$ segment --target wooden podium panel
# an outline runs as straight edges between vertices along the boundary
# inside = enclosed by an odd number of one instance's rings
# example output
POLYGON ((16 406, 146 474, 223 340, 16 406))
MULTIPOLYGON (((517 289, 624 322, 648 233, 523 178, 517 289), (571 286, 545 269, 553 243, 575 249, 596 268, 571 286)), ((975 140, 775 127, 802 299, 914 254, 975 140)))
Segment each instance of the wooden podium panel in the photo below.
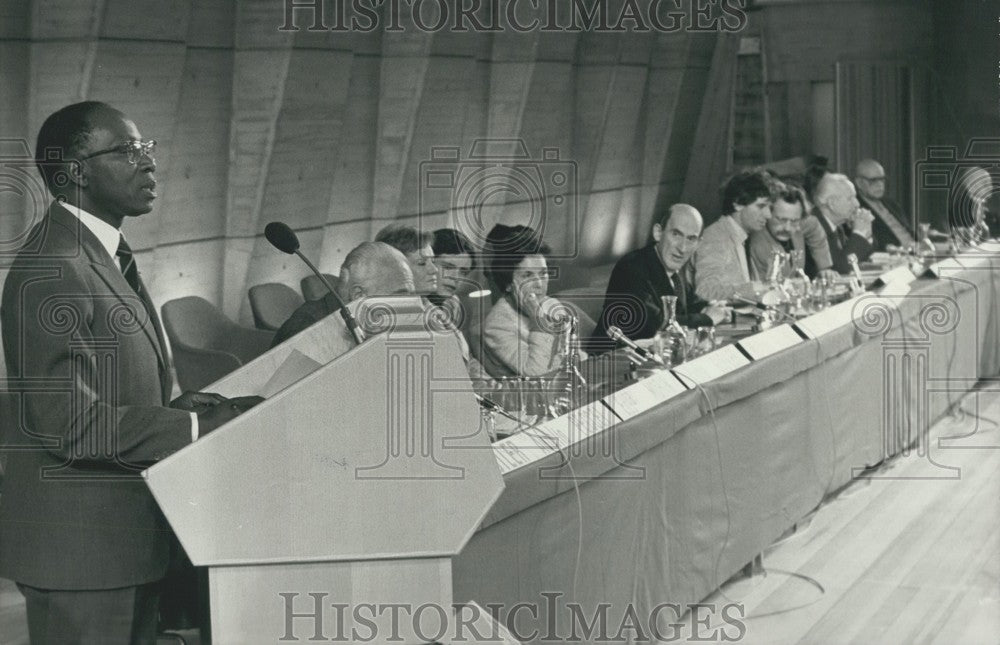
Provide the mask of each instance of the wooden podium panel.
POLYGON ((323 639, 329 642, 418 643, 440 640, 456 630, 450 625, 452 608, 451 558, 355 562, 283 564, 237 567, 212 567, 208 584, 213 598, 240 598, 240 603, 221 603, 212 616, 215 645, 248 645, 253 643, 306 642, 323 639))
POLYGON ((504 486, 486 434, 480 427, 480 416, 457 344, 447 335, 399 332, 372 338, 212 433, 145 471, 152 492, 195 565, 357 560, 402 557, 436 557, 458 553, 504 486))
MULTIPOLYGON (((455 333, 432 324, 420 300, 409 297, 386 305, 374 302, 351 306, 370 338, 357 347, 339 316, 330 316, 206 389, 230 396, 275 392, 264 402, 144 472, 147 483, 194 565, 209 566, 213 642, 217 645, 245 645, 348 635, 372 643, 422 643, 427 633, 436 636, 445 620, 449 631, 457 626, 452 608, 451 557, 462 549, 502 491, 503 481, 486 433, 480 426, 480 414, 455 333), (377 606, 400 605, 408 615, 386 614, 377 606)), ((484 614, 478 622, 503 630, 484 614)), ((505 635, 499 642, 516 642, 505 635)))

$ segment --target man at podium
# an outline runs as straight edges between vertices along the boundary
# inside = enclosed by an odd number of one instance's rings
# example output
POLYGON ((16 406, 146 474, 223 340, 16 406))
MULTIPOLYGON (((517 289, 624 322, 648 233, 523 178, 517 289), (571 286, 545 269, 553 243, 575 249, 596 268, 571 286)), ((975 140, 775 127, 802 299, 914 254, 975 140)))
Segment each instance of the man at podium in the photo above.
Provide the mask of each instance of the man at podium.
POLYGON ((10 387, 11 418, 2 424, 4 446, 9 448, 0 510, 0 576, 14 580, 25 597, 31 643, 152 643, 155 638, 160 581, 169 567, 171 532, 139 472, 230 420, 260 400, 255 397, 228 400, 218 395, 187 393, 171 402, 172 379, 161 325, 121 226, 124 219, 150 213, 156 196, 154 141, 143 139, 134 123, 116 109, 100 102, 82 102, 58 110, 41 125, 34 158, 48 189, 55 198, 14 259, 3 290, 0 321, 10 387))

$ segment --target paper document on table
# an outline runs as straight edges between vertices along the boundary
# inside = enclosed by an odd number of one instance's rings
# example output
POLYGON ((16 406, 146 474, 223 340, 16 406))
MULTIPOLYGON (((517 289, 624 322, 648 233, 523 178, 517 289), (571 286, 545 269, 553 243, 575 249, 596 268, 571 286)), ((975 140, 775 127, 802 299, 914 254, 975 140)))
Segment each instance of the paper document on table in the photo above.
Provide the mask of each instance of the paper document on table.
POLYGON ((704 384, 731 372, 750 363, 750 360, 734 345, 727 345, 680 365, 672 370, 683 380, 699 384, 704 384))
POLYGON ((882 273, 878 279, 882 284, 886 285, 898 283, 907 284, 913 281, 916 277, 910 269, 908 265, 901 265, 889 271, 882 273))
POLYGON ((815 339, 852 322, 853 318, 856 299, 852 299, 827 308, 822 311, 797 321, 796 325, 809 339, 815 339))
POLYGON ((652 408, 686 390, 683 384, 669 371, 662 371, 637 382, 609 395, 603 399, 623 420, 627 420, 652 408))
POLYGON ((924 275, 928 275, 939 278, 948 273, 953 273, 964 269, 963 265, 959 262, 957 258, 951 257, 932 264, 928 268, 924 275))
POLYGON ((536 429, 529 429, 496 442, 492 445, 494 454, 503 475, 531 464, 558 450, 558 446, 551 440, 536 432, 536 429))
POLYGON ((294 348, 289 355, 263 387, 259 395, 266 399, 270 397, 312 373, 321 367, 320 363, 306 356, 294 348))
POLYGON ((899 302, 907 296, 912 288, 912 284, 908 283, 891 283, 879 291, 878 297, 884 299, 894 307, 898 308, 899 302))
POLYGON ((802 342, 802 338, 789 324, 784 324, 762 331, 739 341, 738 344, 755 360, 759 360, 765 357, 802 342))
POLYGON ((594 401, 568 413, 571 444, 592 436, 616 424, 617 418, 601 401, 594 401))

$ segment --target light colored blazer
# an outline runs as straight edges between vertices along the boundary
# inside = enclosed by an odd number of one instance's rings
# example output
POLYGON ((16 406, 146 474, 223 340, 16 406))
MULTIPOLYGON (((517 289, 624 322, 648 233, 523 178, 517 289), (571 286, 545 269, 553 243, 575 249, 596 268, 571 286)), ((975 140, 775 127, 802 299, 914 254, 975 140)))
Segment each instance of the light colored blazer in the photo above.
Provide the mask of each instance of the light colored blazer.
POLYGON ((15 399, 20 414, 2 425, 4 442, 31 448, 9 452, 0 507, 0 576, 44 589, 108 589, 142 584, 163 578, 168 566, 170 530, 138 471, 192 442, 190 413, 167 407, 172 383, 158 319, 144 287, 137 296, 101 243, 73 214, 54 203, 15 259, 4 286, 0 319, 10 387, 7 397, 15 399))
POLYGON ((745 237, 740 238, 738 227, 733 225, 730 216, 724 216, 705 229, 694 258, 696 292, 698 296, 706 300, 725 300, 737 294, 753 298, 753 289, 746 277, 750 268, 744 268, 741 251, 745 237))
MULTIPOLYGON (((817 272, 830 268, 832 264, 826 234, 818 220, 813 215, 807 215, 802 218, 800 230, 792 234, 792 244, 794 249, 805 251, 804 255, 812 258, 812 263, 817 272)), ((768 230, 765 228, 750 235, 749 253, 751 265, 761 280, 766 279, 770 269, 771 259, 774 252, 785 250, 772 236, 768 230)), ((805 269, 808 263, 805 256, 802 262, 795 267, 805 269)))
POLYGON ((559 335, 534 328, 529 319, 514 308, 507 297, 497 301, 484 320, 482 332, 483 343, 481 361, 487 372, 494 377, 509 376, 540 376, 551 372, 559 367, 558 345, 559 335))

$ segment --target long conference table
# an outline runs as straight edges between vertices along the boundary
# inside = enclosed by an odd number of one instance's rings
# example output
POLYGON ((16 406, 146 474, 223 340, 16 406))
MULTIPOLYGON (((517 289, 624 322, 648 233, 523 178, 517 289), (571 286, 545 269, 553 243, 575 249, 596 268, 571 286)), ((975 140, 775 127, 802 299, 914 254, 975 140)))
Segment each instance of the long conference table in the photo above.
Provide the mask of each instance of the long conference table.
MULTIPOLYGON (((897 270, 883 289, 870 291, 794 324, 779 326, 681 366, 687 385, 669 371, 657 374, 566 416, 493 444, 507 487, 453 566, 454 600, 498 606, 497 613, 523 636, 568 638, 574 610, 588 621, 603 613, 612 636, 631 613, 644 623, 653 615, 665 635, 679 616, 661 609, 665 602, 684 608, 699 602, 854 477, 881 477, 878 465, 888 458, 922 460, 926 477, 954 478, 947 452, 962 448, 962 439, 932 446, 925 437, 930 424, 956 406, 976 383, 1000 374, 1000 244, 993 242, 931 266, 934 274, 915 279, 897 270)), ((626 629, 621 636, 630 643, 636 632, 626 629)))

